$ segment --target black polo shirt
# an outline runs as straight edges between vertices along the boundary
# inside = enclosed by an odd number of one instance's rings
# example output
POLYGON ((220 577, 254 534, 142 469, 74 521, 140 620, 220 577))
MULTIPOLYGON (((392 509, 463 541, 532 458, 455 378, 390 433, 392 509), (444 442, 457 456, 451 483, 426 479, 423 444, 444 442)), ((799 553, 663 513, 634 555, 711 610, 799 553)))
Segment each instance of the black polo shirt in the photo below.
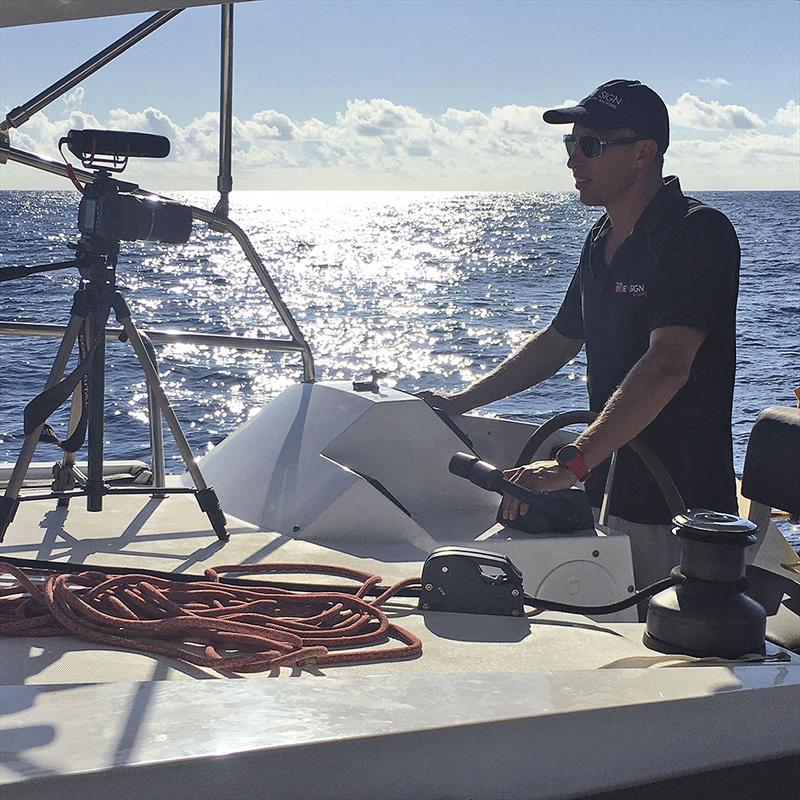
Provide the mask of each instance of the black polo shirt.
MULTIPOLYGON (((610 220, 605 213, 591 229, 582 251, 580 262, 553 325, 564 336, 585 341, 590 409, 599 412, 649 346, 650 332, 657 328, 677 325, 701 328, 709 333, 696 356, 687 382, 641 435, 663 461, 689 508, 701 507, 728 513, 737 513, 735 478, 733 468, 731 422, 735 366, 735 323, 740 254, 737 236, 725 214, 683 195, 677 177, 669 177, 607 266, 603 254, 604 238, 610 230, 610 220)), ((610 513, 635 522, 655 523, 669 522, 670 515, 656 485, 630 448, 622 448, 618 457, 610 513)), ((595 469, 585 484, 593 505, 600 506, 609 462, 595 469)))

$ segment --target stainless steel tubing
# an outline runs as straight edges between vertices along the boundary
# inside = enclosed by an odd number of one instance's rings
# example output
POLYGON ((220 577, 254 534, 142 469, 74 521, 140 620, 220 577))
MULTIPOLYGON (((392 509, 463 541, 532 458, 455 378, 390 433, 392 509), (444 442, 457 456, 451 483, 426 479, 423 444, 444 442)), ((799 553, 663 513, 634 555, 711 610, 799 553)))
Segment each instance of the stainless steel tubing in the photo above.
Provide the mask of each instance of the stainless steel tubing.
MULTIPOLYGON (((315 382, 315 368, 311 351, 291 313, 284 303, 277 288, 255 249, 247 236, 237 224, 226 218, 221 218, 213 213, 197 207, 191 206, 193 218, 206 223, 216 231, 228 233, 236 239, 261 282, 292 337, 296 346, 271 347, 267 349, 296 350, 302 354, 304 370, 303 382, 315 382)), ((67 173, 65 165, 22 151, 0 144, 0 152, 11 160, 49 172, 67 177, 67 173)), ((75 175, 82 180, 89 182, 94 180, 94 174, 81 170, 75 170, 75 175)), ((171 200, 171 198, 146 191, 138 188, 134 194, 159 198, 165 200, 171 200)), ((153 341, 158 341, 153 331, 153 341)), ((277 344, 275 340, 270 344, 277 344)))
MULTIPOLYGON (((302 352, 302 344, 284 340, 270 340, 257 338, 180 332, 140 331, 140 338, 157 373, 158 367, 157 358, 153 342, 165 344, 176 343, 246 350, 263 350, 267 351, 302 352)), ((163 488, 166 484, 166 477, 163 436, 163 424, 161 410, 148 380, 148 407, 150 427, 151 455, 155 488, 163 488)), ((38 336, 42 337, 59 338, 65 334, 68 326, 7 321, 0 321, 0 335, 38 336)), ((106 328, 105 337, 107 341, 119 340, 124 331, 118 328, 106 328)), ((154 497, 162 496, 154 491, 154 497)))
POLYGON ((139 25, 40 93, 26 103, 11 110, 4 121, 0 123, 0 131, 12 127, 18 128, 33 115, 106 64, 157 29, 181 12, 183 8, 156 13, 139 25))
MULTIPOLYGON (((160 407, 148 379, 148 416, 150 425, 151 458, 153 469, 153 485, 155 489, 166 487, 166 477, 163 432, 163 422, 160 407)), ((142 332, 140 338, 154 369, 158 374, 158 366, 157 355, 151 339, 147 334, 142 332)), ((154 491, 153 497, 165 497, 165 494, 154 491)))
MULTIPOLYGON (((301 352, 302 344, 290 340, 272 339, 215 334, 146 330, 139 333, 147 335, 152 342, 163 344, 175 343, 246 350, 257 350, 287 352, 301 352)), ((17 322, 0 320, 0 334, 11 335, 48 337, 61 337, 67 328, 63 325, 17 322)), ((106 341, 117 340, 124 331, 120 328, 110 328, 106 327, 106 341)))
POLYGON ((608 526, 608 519, 610 511, 611 496, 615 474, 618 455, 618 451, 615 450, 612 454, 605 484, 601 506, 598 518, 598 524, 604 526, 608 526))
POLYGON ((227 217, 229 212, 229 201, 228 196, 233 186, 231 167, 232 125, 233 51, 233 4, 226 4, 221 7, 220 106, 219 145, 219 173, 217 179, 217 189, 220 194, 220 198, 214 210, 215 215, 227 217))
POLYGON ((310 349, 290 311, 283 301, 279 291, 247 236, 237 224, 228 219, 221 219, 206 211, 193 207, 194 218, 209 223, 212 229, 230 234, 236 239, 272 301, 279 315, 295 341, 300 345, 304 366, 304 382, 315 382, 315 372, 313 358, 310 349))
MULTIPOLYGON (((68 178, 68 173, 65 164, 41 157, 9 146, 0 141, 0 163, 4 163, 6 159, 47 172, 68 178)), ((93 173, 75 168, 74 175, 85 182, 93 182, 94 178, 93 173)))

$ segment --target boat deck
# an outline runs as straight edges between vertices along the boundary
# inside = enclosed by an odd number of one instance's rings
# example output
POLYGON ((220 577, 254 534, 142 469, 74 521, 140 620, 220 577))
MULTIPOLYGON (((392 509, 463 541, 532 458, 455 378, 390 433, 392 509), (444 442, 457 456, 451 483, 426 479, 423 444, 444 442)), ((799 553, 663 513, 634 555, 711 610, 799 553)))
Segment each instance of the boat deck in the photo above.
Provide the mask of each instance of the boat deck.
MULTIPOLYGON (((528 618, 418 612, 414 598, 397 598, 389 616, 423 640, 420 658, 352 666, 287 668, 238 680, 219 679, 218 673, 164 658, 98 646, 69 637, 4 639, 0 645, 0 789, 19 800, 79 796, 89 798, 240 796, 270 798, 513 797, 565 798, 671 778, 685 774, 778 757, 797 752, 800 657, 774 664, 691 667, 646 649, 641 642, 642 624, 601 624, 582 616, 550 613, 528 618), (582 769, 568 769, 569 752, 582 754, 582 769), (656 731, 681 731, 681 736, 642 735, 656 731), (708 721, 713 718, 723 726, 711 736, 708 721), (280 674, 290 680, 263 680, 280 674)), ((0 555, 110 567, 138 567, 200 575, 208 565, 266 562, 339 564, 380 574, 386 584, 420 573, 423 553, 373 542, 371 556, 341 543, 328 547, 259 530, 230 519, 231 542, 219 543, 190 495, 157 500, 139 496, 107 497, 103 513, 88 514, 83 500, 73 500, 70 509, 54 509, 54 501, 23 502, 0 550, 0 555)))
MULTIPOLYGON (((372 541, 373 557, 363 555, 364 544, 336 541, 335 548, 259 530, 244 521, 229 519, 230 542, 219 542, 193 497, 179 494, 156 500, 146 496, 120 495, 106 499, 102 513, 88 513, 83 498, 74 498, 69 509, 57 509, 54 501, 23 502, 0 550, 0 561, 4 555, 93 566, 149 569, 202 576, 204 569, 221 564, 296 563, 346 566, 382 576, 384 586, 420 574, 425 554, 415 548, 372 541)), ((532 670, 593 669, 636 658, 640 665, 664 660, 641 643, 641 624, 603 625, 581 616, 550 612, 527 618, 417 611, 415 598, 397 597, 385 608, 392 620, 418 636, 424 644, 421 658, 320 668, 274 670, 249 677, 276 676, 281 673, 369 675, 475 672, 526 672, 532 670)), ((214 671, 157 656, 123 651, 68 637, 42 638, 34 645, 27 639, 5 639, 0 664, 0 683, 7 685, 165 680, 220 676, 214 671)), ((336 577, 297 576, 306 583, 336 584, 336 577)), ((277 575, 275 580, 292 581, 291 576, 277 575)))

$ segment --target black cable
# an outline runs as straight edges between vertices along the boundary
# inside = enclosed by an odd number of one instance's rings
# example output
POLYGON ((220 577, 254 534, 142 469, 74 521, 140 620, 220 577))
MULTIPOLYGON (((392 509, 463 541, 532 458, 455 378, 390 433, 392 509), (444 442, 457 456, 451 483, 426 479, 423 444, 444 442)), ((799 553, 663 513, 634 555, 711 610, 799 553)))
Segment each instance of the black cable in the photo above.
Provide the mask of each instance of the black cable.
POLYGON ((611 614, 629 608, 642 600, 650 597, 665 589, 669 588, 679 582, 679 577, 671 576, 656 582, 622 600, 612 604, 601 606, 583 606, 567 604, 545 600, 524 594, 524 601, 528 604, 542 610, 555 611, 570 613, 579 613, 585 615, 598 615, 611 614))
MULTIPOLYGON (((179 582, 208 581, 207 576, 189 573, 177 573, 162 571, 150 568, 112 566, 97 564, 78 564, 70 562, 61 562, 13 557, 0 554, 0 562, 5 562, 22 569, 69 574, 98 571, 118 575, 144 575, 179 582)), ((235 586, 254 587, 271 587, 301 592, 330 592, 348 594, 355 594, 362 587, 337 584, 328 584, 308 583, 228 577, 219 577, 218 582, 235 586)), ((406 587, 397 591, 396 596, 419 597, 420 589, 412 587, 406 587)), ((372 586, 366 593, 369 596, 379 596, 390 587, 383 585, 372 586)))
MULTIPOLYGON (((0 556, 0 560, 21 568, 75 574, 100 570, 115 574, 141 574, 181 582, 201 581, 208 580, 205 575, 166 572, 153 569, 100 565, 88 565, 4 556, 0 556)), ((615 603, 602 606, 581 606, 540 599, 527 594, 522 595, 525 603, 539 609, 586 615, 598 615, 611 614, 625 609, 679 582, 679 577, 671 575, 615 603)), ((269 585, 283 589, 312 592, 327 591, 354 594, 359 587, 336 585, 300 583, 269 580, 269 585)), ((221 583, 240 586, 263 587, 268 581, 253 579, 227 577, 219 579, 221 583)), ((396 596, 420 597, 419 588, 407 587, 398 592, 396 596)), ((366 594, 378 596, 386 590, 387 586, 374 586, 366 594)))

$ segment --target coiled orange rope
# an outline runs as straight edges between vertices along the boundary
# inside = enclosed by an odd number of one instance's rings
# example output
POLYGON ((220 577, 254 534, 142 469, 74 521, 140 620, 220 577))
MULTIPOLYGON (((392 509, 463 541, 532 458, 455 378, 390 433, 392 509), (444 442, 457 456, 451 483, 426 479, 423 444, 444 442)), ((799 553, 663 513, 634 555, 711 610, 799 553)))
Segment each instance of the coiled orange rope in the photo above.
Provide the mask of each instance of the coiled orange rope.
POLYGON ((379 607, 403 588, 420 584, 418 578, 409 578, 390 587, 375 599, 365 599, 368 592, 380 583, 381 577, 349 568, 299 564, 226 565, 207 569, 204 580, 184 582, 141 574, 115 575, 91 569, 77 574, 48 573, 44 581, 34 582, 28 574, 11 564, 0 562, 0 575, 13 575, 16 585, 0 590, 0 636, 48 636, 73 635, 103 644, 162 655, 212 669, 223 675, 259 672, 286 666, 353 664, 420 656, 422 643, 414 634, 392 623, 379 607), (220 574, 308 573, 334 575, 363 582, 356 593, 295 591, 271 586, 244 586, 221 582, 220 574), (384 646, 392 640, 400 640, 401 646, 384 646))

